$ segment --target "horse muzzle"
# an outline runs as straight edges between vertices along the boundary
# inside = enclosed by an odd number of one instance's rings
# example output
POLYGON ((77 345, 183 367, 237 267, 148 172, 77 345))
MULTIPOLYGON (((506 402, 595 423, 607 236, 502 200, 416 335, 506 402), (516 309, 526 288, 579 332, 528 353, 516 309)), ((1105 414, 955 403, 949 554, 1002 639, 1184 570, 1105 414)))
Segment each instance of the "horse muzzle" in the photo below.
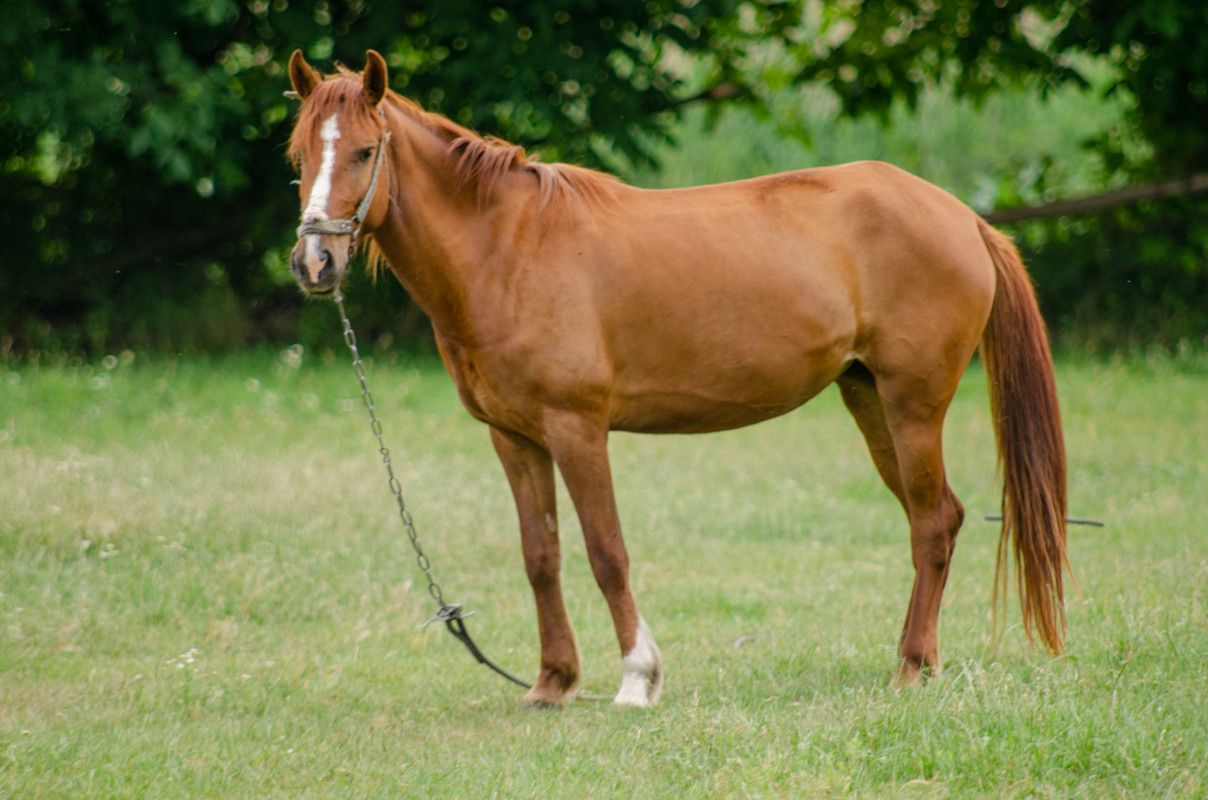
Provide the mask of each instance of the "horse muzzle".
POLYGON ((328 295, 334 293, 343 280, 348 262, 346 246, 337 246, 341 240, 337 238, 334 243, 329 236, 309 234, 301 236, 292 251, 290 262, 291 270, 301 289, 308 294, 319 295, 328 295))

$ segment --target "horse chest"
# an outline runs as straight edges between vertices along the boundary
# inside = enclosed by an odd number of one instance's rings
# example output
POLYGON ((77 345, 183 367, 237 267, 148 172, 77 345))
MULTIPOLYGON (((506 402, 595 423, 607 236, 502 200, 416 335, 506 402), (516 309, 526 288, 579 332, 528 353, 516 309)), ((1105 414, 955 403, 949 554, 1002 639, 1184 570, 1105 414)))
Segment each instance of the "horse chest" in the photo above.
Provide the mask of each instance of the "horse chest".
POLYGON ((483 376, 476 360, 472 358, 461 348, 441 347, 447 369, 457 389, 461 401, 471 415, 483 421, 492 422, 488 409, 494 409, 498 404, 496 396, 489 383, 483 376))
POLYGON ((530 435, 534 434, 533 427, 520 410, 524 405, 516 392, 497 385, 497 381, 491 380, 481 357, 472 353, 467 349, 438 335, 437 344, 447 369, 456 387, 462 404, 473 417, 485 423, 530 435))

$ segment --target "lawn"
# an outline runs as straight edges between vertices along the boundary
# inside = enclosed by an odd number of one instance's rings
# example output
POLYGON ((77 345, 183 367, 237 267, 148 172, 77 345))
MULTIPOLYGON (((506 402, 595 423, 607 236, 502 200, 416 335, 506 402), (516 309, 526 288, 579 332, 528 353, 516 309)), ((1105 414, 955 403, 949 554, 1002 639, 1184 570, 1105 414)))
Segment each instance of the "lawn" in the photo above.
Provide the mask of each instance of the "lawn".
MULTIPOLYGON (((698 437, 613 437, 612 456, 638 600, 662 647, 669 683, 656 709, 620 711, 583 699, 560 712, 521 712, 521 691, 478 665, 437 626, 420 628, 434 610, 399 521, 345 355, 294 350, 174 360, 121 354, 96 363, 0 364, 0 798, 337 798, 1132 797, 1208 797, 1208 360, 1199 355, 1058 360, 1070 461, 1071 514, 1107 523, 1071 529, 1070 551, 1081 593, 1070 593, 1068 650, 1056 659, 1028 646, 1012 596, 1005 632, 993 642, 990 609, 997 527, 982 518, 998 509, 995 461, 983 375, 971 369, 951 410, 946 441, 949 475, 970 513, 957 550, 943 615, 944 673, 920 689, 888 688, 912 574, 904 516, 877 476, 833 388, 796 413, 742 431, 698 437)), ((386 352, 368 368, 379 412, 424 547, 446 596, 478 612, 468 622, 483 648, 504 666, 530 678, 537 666, 536 627, 509 494, 483 428, 464 414, 440 365, 386 352)), ((563 493, 566 592, 582 645, 587 693, 615 692, 621 671, 608 613, 591 577, 579 532, 563 493)))

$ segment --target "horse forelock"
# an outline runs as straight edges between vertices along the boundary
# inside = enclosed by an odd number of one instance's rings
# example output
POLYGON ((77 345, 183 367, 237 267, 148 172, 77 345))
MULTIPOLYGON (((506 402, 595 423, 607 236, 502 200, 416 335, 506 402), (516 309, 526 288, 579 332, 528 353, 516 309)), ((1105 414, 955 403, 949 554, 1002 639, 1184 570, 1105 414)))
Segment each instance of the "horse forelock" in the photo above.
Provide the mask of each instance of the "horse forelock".
POLYGON ((379 132, 383 124, 371 105, 363 99, 363 86, 359 75, 339 66, 339 71, 325 77, 302 104, 289 143, 288 156, 296 168, 303 159, 311 155, 310 150, 321 145, 320 131, 324 121, 335 115, 339 114, 341 131, 346 135, 361 125, 379 132))

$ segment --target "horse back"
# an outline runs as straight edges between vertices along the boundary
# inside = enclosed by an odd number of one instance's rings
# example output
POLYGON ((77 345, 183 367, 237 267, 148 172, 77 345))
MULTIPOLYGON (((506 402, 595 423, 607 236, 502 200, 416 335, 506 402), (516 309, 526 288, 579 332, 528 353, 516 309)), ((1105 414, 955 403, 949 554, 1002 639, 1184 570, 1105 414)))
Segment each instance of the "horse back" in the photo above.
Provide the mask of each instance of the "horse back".
POLYGON ((977 232, 977 215, 946 192, 889 165, 866 162, 683 190, 632 192, 621 212, 601 225, 599 259, 589 265, 597 327, 609 363, 614 425, 628 429, 690 431, 734 427, 781 414, 805 402, 840 375, 853 361, 873 355, 898 358, 905 336, 917 356, 952 347, 972 353, 993 294, 993 270, 977 232))

